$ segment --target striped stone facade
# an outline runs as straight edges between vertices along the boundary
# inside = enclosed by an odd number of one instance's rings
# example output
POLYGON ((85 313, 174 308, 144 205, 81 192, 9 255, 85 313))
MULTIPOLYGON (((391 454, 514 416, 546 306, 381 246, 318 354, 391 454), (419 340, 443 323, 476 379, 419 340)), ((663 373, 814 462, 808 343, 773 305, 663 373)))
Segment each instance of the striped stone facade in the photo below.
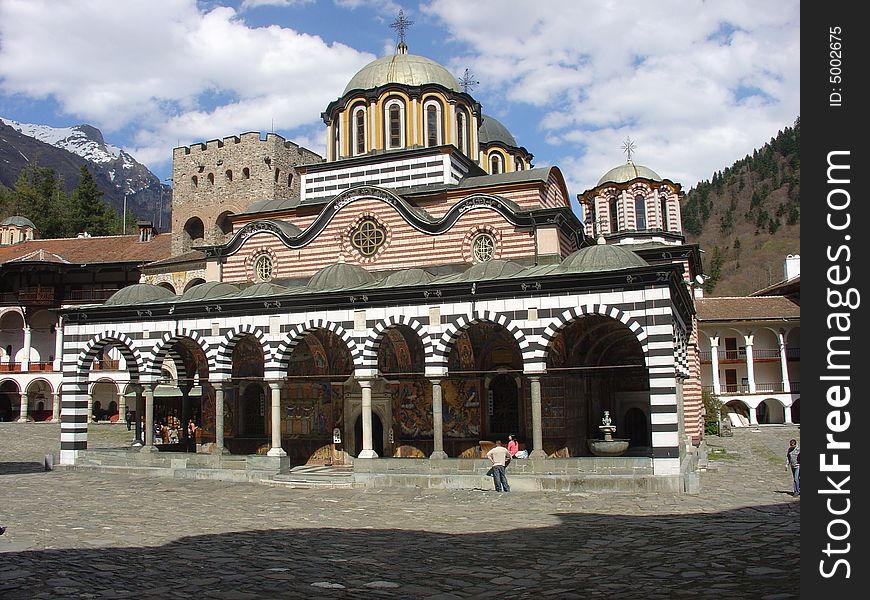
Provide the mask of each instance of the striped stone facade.
POLYGON ((458 334, 476 323, 487 322, 503 326, 518 343, 525 375, 547 376, 547 358, 553 338, 566 326, 589 315, 601 315, 629 329, 643 349, 649 380, 648 418, 651 425, 652 455, 655 475, 679 474, 681 453, 679 431, 678 389, 682 384, 681 370, 674 348, 684 343, 674 323, 682 321, 672 297, 676 283, 665 282, 630 290, 569 290, 540 293, 533 287, 516 284, 516 292, 499 297, 440 299, 435 294, 401 303, 325 307, 301 306, 295 309, 263 306, 256 314, 212 300, 213 310, 189 317, 143 317, 136 320, 114 320, 92 312, 85 320, 70 319, 64 336, 61 455, 61 464, 74 464, 77 451, 87 449, 88 375, 91 363, 107 345, 118 348, 127 362, 130 383, 155 384, 164 358, 171 357, 172 344, 184 338, 202 349, 208 363, 209 381, 213 384, 229 380, 232 371, 231 356, 236 343, 244 336, 253 335, 263 347, 266 381, 279 381, 286 374, 287 360, 304 333, 316 329, 327 329, 343 340, 352 358, 355 377, 363 379, 375 376, 377 349, 388 328, 404 324, 418 335, 425 351, 425 376, 438 379, 450 376, 446 361, 458 334), (441 314, 437 324, 430 323, 430 317, 436 309, 441 314))

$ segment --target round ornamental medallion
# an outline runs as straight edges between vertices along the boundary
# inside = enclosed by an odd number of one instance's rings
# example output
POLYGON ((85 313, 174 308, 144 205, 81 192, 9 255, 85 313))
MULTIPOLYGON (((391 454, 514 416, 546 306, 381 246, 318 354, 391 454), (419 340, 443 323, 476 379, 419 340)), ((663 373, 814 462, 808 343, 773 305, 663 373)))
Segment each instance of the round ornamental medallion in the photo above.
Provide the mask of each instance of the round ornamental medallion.
POLYGON ((273 264, 271 256, 264 254, 256 258, 254 265, 254 269, 255 279, 258 281, 268 281, 272 278, 273 270, 273 264))
POLYGON ((371 257, 382 247, 386 239, 386 232, 374 219, 364 219, 350 234, 350 241, 353 247, 362 255, 366 257, 371 257))
POLYGON ((475 262, 485 262, 490 260, 493 258, 495 251, 495 240, 493 236, 488 233, 480 233, 473 238, 471 246, 473 258, 475 262))

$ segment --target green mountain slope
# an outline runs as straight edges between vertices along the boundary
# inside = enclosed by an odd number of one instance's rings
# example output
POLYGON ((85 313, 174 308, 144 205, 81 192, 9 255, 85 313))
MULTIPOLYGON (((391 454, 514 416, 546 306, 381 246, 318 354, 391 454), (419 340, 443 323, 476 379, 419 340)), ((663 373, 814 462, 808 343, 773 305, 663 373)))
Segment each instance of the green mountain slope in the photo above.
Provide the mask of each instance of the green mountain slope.
POLYGON ((793 126, 785 128, 761 148, 688 191, 682 203, 683 227, 687 242, 699 244, 703 252, 703 265, 705 273, 710 276, 704 292, 709 296, 728 296, 745 295, 783 279, 783 265, 786 254, 800 254, 800 121, 799 116, 793 126))

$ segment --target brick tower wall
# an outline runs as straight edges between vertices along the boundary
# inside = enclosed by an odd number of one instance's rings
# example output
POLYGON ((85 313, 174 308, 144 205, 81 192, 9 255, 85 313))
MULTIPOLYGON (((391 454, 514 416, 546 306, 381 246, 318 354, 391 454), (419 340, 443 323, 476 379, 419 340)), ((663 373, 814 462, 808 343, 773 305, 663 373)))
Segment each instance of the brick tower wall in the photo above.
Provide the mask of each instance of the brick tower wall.
POLYGON ((229 231, 225 216, 245 211, 252 203, 267 199, 298 199, 300 195, 300 178, 295 166, 323 162, 322 157, 273 133, 267 134, 264 140, 258 131, 173 149, 172 254, 177 255, 188 251, 191 246, 223 243, 229 231), (202 239, 192 239, 186 227, 193 218, 199 218, 204 226, 202 239))

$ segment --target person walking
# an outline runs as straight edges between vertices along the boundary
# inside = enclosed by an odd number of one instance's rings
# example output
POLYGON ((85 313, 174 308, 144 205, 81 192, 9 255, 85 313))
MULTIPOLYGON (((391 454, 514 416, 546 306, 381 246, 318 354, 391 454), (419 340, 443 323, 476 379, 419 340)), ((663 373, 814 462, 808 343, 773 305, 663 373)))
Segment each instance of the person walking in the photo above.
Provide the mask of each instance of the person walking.
POLYGON ((509 463, 511 459, 509 452, 502 444, 502 440, 497 440, 495 447, 489 450, 486 455, 492 465, 492 474, 496 492, 510 492, 510 487, 506 475, 506 467, 509 463))
POLYGON ((128 408, 126 411, 125 415, 125 419, 127 427, 127 430, 130 431, 132 427, 133 420, 133 416, 132 411, 128 408))
POLYGON ((786 465, 792 475, 793 483, 793 496, 800 496, 800 450, 795 439, 791 439, 789 442, 789 447, 786 454, 786 465))

